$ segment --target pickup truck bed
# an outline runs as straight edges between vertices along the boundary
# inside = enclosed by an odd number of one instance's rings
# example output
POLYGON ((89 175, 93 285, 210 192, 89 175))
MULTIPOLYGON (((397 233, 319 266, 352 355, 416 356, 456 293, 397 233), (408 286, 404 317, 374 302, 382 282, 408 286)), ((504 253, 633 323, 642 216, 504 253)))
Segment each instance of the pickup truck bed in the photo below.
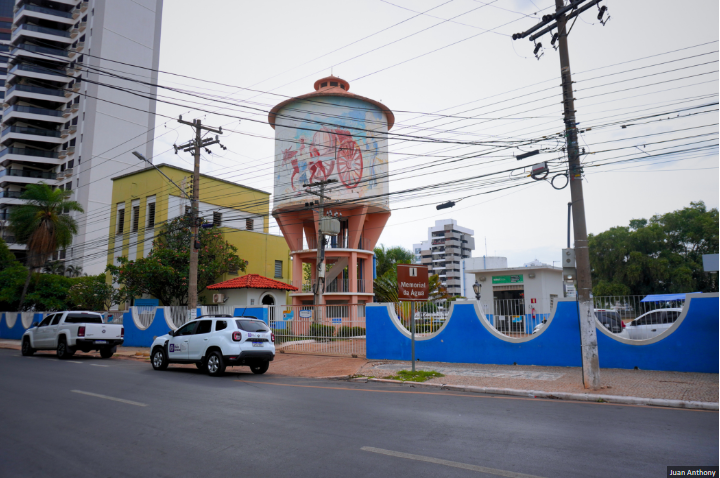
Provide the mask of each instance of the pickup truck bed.
POLYGON ((85 352, 99 351, 103 358, 110 358, 115 351, 117 346, 124 342, 124 329, 122 325, 104 323, 101 314, 87 311, 67 311, 49 314, 41 323, 34 323, 32 327, 25 332, 22 339, 22 354, 28 356, 39 350, 56 350, 59 358, 63 359, 71 357, 77 350, 85 352))

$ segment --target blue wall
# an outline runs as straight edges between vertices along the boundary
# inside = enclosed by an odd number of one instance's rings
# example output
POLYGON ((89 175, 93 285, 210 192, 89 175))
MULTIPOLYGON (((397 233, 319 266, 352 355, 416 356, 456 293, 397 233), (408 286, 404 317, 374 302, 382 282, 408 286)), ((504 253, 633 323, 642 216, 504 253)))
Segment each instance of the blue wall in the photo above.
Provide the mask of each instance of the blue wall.
POLYGON ((158 308, 155 313, 154 319, 146 330, 140 330, 135 323, 130 312, 125 312, 123 315, 124 336, 125 340, 123 346, 134 347, 150 347, 155 338, 166 334, 171 330, 166 322, 163 308, 158 308))
MULTIPOLYGON (((496 337, 483 325, 472 303, 456 303, 446 324, 436 335, 424 340, 416 340, 416 359, 426 362, 509 364, 548 366, 581 366, 578 314, 575 302, 562 300, 541 333, 526 342, 512 342, 496 337)), ((717 293, 710 297, 694 297, 689 300, 687 315, 674 332, 655 343, 643 345, 623 343, 598 331, 598 339, 600 366, 604 368, 617 368, 695 372, 718 373, 718 341, 720 308, 717 293)), ((367 359, 411 360, 410 338, 401 332, 391 318, 387 306, 368 306, 366 310, 367 334, 367 359)))

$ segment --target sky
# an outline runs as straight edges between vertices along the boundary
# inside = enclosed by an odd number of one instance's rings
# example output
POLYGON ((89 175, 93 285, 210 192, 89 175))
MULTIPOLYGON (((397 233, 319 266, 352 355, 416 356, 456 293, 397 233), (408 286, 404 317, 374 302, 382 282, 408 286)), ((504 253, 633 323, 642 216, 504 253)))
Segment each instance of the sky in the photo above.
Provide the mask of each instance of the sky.
MULTIPOLYGON (((392 216, 381 236, 380 244, 409 248, 426 237, 435 220, 451 218, 476 232, 475 258, 487 254, 507 257, 511 267, 537 259, 550 265, 566 246, 568 189, 555 190, 549 182, 526 179, 532 164, 550 160, 550 178, 563 172, 562 115, 559 57, 545 34, 539 60, 533 54, 534 44, 526 39, 513 41, 510 36, 534 26, 542 15, 554 12, 554 2, 547 0, 455 0, 213 1, 202 8, 193 0, 164 1, 159 83, 184 92, 161 91, 162 99, 179 104, 158 103, 153 161, 192 169, 190 153, 175 155, 171 145, 189 140, 193 132, 173 119, 180 114, 226 130, 221 139, 226 151, 214 146, 201 162, 201 172, 269 192, 273 190, 274 131, 267 123, 267 111, 284 99, 312 92, 314 81, 331 73, 350 82, 350 91, 382 102, 395 112, 396 123, 390 133, 410 135, 412 140, 391 139, 388 146, 392 216), (468 179, 490 173, 497 184, 491 185, 468 179), (542 154, 519 161, 512 156, 536 149, 542 154), (455 200, 455 208, 437 211, 435 205, 455 200), (411 197, 401 191, 424 186, 422 193, 411 197), (432 188, 441 182, 456 183, 456 188, 432 188), (503 146, 489 150, 489 141, 503 146)), ((615 226, 627 226, 632 218, 645 218, 686 207, 693 201, 704 201, 708 207, 718 207, 718 1, 706 0, 676 2, 641 0, 625 2, 605 1, 610 19, 604 26, 597 20, 596 6, 583 14, 570 30, 569 47, 581 148, 585 148, 583 189, 588 232, 597 234, 615 226)), ((281 233, 273 220, 270 232, 281 233)))

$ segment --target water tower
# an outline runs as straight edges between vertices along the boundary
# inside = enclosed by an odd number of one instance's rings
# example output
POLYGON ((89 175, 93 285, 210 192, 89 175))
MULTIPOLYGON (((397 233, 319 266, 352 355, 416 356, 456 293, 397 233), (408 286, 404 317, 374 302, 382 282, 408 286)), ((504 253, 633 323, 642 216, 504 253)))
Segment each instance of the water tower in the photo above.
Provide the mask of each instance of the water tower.
POLYGON ((350 93, 350 83, 333 75, 316 81, 313 92, 283 101, 270 111, 268 121, 275 130, 274 201, 273 213, 291 251, 293 262, 293 284, 300 290, 292 295, 293 305, 312 304, 316 270, 318 213, 313 204, 318 197, 306 193, 305 184, 332 179, 338 181, 327 186, 325 194, 328 198, 325 210, 340 219, 340 234, 328 238, 325 253, 326 271, 323 304, 353 304, 373 302, 373 250, 390 216, 387 139, 386 135, 394 123, 394 115, 387 107, 377 101, 350 93), (302 277, 304 263, 311 264, 312 276, 309 282, 302 277))

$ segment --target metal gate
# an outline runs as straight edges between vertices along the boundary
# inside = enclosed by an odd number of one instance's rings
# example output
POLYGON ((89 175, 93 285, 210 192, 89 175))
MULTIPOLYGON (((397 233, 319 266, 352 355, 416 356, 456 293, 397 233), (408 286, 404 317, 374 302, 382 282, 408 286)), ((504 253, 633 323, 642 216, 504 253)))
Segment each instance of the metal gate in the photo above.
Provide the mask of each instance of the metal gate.
POLYGON ((275 335, 275 344, 278 352, 306 353, 313 354, 342 355, 361 357, 366 356, 366 337, 365 304, 342 304, 336 305, 269 306, 268 317, 269 324, 275 335))

